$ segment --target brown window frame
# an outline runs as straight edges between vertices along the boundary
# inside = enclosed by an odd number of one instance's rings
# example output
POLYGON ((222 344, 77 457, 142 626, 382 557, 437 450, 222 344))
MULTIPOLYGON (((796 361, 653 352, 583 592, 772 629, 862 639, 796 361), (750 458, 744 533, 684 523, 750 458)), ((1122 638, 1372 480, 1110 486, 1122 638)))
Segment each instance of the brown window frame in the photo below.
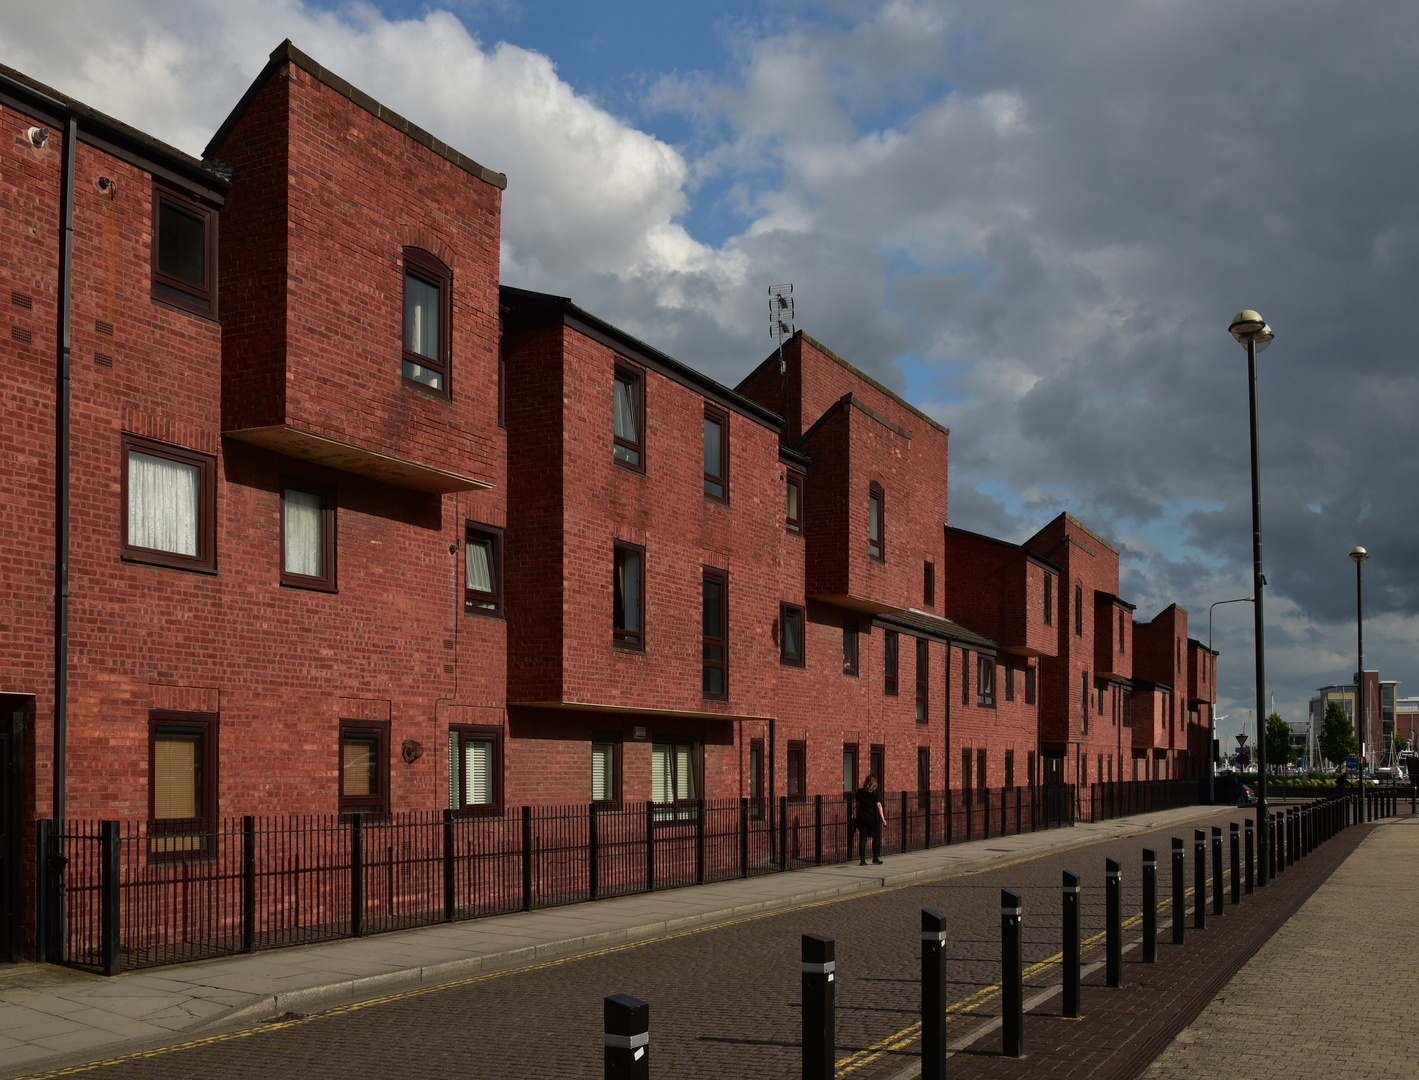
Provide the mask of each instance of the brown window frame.
POLYGON ((860 748, 858 742, 844 742, 843 747, 843 772, 845 784, 850 783, 851 787, 844 786, 844 794, 855 793, 859 786, 860 758, 860 748), (851 779, 847 779, 849 755, 851 755, 851 779))
POLYGON ((918 804, 919 808, 927 805, 927 797, 931 788, 930 751, 930 746, 919 746, 917 750, 917 784, 918 804))
POLYGON ((806 609, 802 606, 781 602, 780 609, 780 665, 804 667, 806 663, 806 609), (788 638, 787 627, 790 615, 795 615, 799 631, 798 652, 797 656, 790 655, 787 649, 788 638))
POLYGON ((796 470, 788 469, 786 473, 785 504, 785 526, 787 531, 796 535, 803 535, 803 506, 805 479, 805 474, 796 470), (788 504, 787 492, 790 487, 797 491, 797 516, 791 515, 788 504))
POLYGON ((860 660, 860 639, 859 626, 856 619, 848 617, 843 619, 843 674, 848 676, 855 677, 859 676, 860 660))
POLYGON ((705 497, 717 502, 727 504, 729 500, 729 412, 706 402, 704 409, 704 419, 706 426, 711 423, 717 423, 720 428, 720 459, 717 473, 712 473, 709 469, 707 460, 703 479, 705 497), (712 485, 717 485, 721 489, 717 493, 711 490, 712 485))
POLYGON ((592 762, 594 767, 594 752, 597 747, 608 747, 611 752, 611 795, 604 799, 596 799, 594 787, 595 777, 593 772, 592 802, 601 807, 619 805, 622 799, 623 763, 623 750, 624 738, 620 732, 593 732, 590 741, 590 747, 592 751, 592 762))
POLYGON ((748 796, 751 816, 758 818, 762 816, 765 797, 764 788, 765 739, 752 737, 749 741, 747 769, 748 796))
POLYGON ((124 432, 121 439, 120 472, 120 558, 127 561, 210 574, 216 574, 216 458, 212 455, 124 432), (198 554, 193 556, 140 547, 129 543, 130 528, 129 511, 129 456, 131 451, 199 467, 198 554))
POLYGON ((1082 637, 1083 633, 1083 592, 1081 584, 1076 583, 1075 596, 1075 610, 1074 614, 1075 632, 1075 636, 1082 637))
POLYGON ((884 631, 884 694, 888 696, 898 696, 899 690, 899 637, 897 631, 884 631))
POLYGON ((1035 706, 1037 702, 1036 693, 1036 669, 1034 665, 1027 664, 1024 670, 1024 689, 1025 705, 1035 706))
POLYGON ((930 648, 928 639, 917 637, 915 651, 916 655, 915 692, 916 723, 924 724, 929 722, 929 662, 930 648))
POLYGON ((641 474, 646 473, 646 434, 645 427, 646 405, 646 370, 618 360, 614 365, 613 386, 613 414, 612 418, 613 446, 613 463, 620 467, 641 474), (615 384, 620 382, 629 382, 636 387, 634 404, 637 439, 632 440, 615 433, 615 403, 617 390, 615 384), (621 451, 636 454, 636 460, 632 461, 622 456, 621 451))
POLYGON ((400 297, 404 299, 400 316, 401 338, 401 385, 447 400, 451 400, 452 283, 452 270, 430 252, 416 247, 405 247, 402 251, 403 286, 400 297), (439 288, 439 357, 433 358, 407 349, 407 281, 411 274, 439 288), (427 368, 441 375, 442 387, 434 387, 405 373, 404 364, 427 368))
POLYGON ((503 727, 492 725, 450 724, 448 729, 451 737, 456 736, 458 740, 458 776, 460 789, 458 805, 450 807, 456 817, 500 816, 504 813, 503 764, 503 727), (491 799, 489 803, 469 804, 467 800, 468 790, 468 780, 465 764, 465 741, 469 740, 490 741, 492 745, 490 768, 491 799))
POLYGON ((996 664, 994 658, 982 653, 977 653, 977 706, 994 709, 996 702, 994 682, 996 664))
POLYGON ((728 572, 707 566, 702 568, 702 696, 704 700, 729 700, 729 651, 728 572), (720 587, 720 624, 717 635, 712 635, 704 622, 704 585, 711 581, 717 582, 720 587), (708 673, 712 670, 722 671, 722 691, 712 692, 706 689, 708 673), (718 647, 721 651, 722 659, 717 661, 706 658, 705 653, 708 649, 718 647))
POLYGON ((884 491, 881 485, 874 481, 869 484, 868 545, 869 558, 877 562, 885 562, 885 504, 884 491), (876 502, 877 536, 875 541, 872 536, 872 505, 876 502))
POLYGON ((803 802, 807 799, 806 782, 806 740, 788 740, 786 745, 785 762, 785 794, 789 802, 803 802))
POLYGON ((969 672, 970 668, 969 659, 970 654, 969 650, 963 648, 962 653, 961 676, 961 705, 968 705, 970 688, 969 683, 969 672))
POLYGON ((1045 571, 1044 575, 1043 598, 1043 622, 1045 626, 1053 626, 1054 593, 1054 574, 1045 571))
POLYGON ((179 861, 195 859, 209 859, 215 856, 217 833, 214 827, 218 819, 219 768, 218 713, 151 710, 149 714, 148 741, 148 856, 151 861, 179 861), (199 735, 202 757, 201 794, 202 812, 195 818, 156 818, 156 749, 159 733, 164 730, 175 733, 199 735), (196 842, 194 847, 175 846, 185 842, 196 842))
POLYGON ((1014 773, 1014 752, 1013 748, 1008 748, 1004 750, 1004 786, 1007 788, 1012 788, 1016 786, 1014 782, 1015 778, 1014 773))
POLYGON ((1125 644, 1126 640, 1125 633, 1125 612, 1121 607, 1118 611, 1118 631, 1119 645, 1118 650, 1121 655, 1126 652, 1125 644))
POLYGON ((389 724, 385 721, 359 720, 340 718, 336 765, 340 817, 347 821, 357 814, 367 818, 388 817, 390 798, 389 724), (374 795, 346 795, 344 789, 344 749, 349 735, 374 736, 375 740, 377 791, 374 795))
POLYGON ((613 567, 612 580, 613 602, 613 625, 612 642, 615 648, 634 651, 645 651, 645 631, 646 550, 643 546, 617 540, 613 543, 613 567), (633 552, 639 555, 640 577, 640 585, 638 597, 638 631, 616 626, 616 605, 617 575, 619 559, 622 552, 633 552))
POLYGON ((976 752, 976 772, 977 790, 983 793, 988 792, 989 788, 988 781, 988 749, 984 747, 977 747, 976 752))
POLYGON ((503 574, 505 531, 501 528, 469 520, 465 522, 464 543, 464 613, 500 618, 504 617, 504 583, 503 574), (467 546, 470 540, 490 541, 490 574, 493 591, 487 592, 470 588, 467 582, 467 546))
POLYGON ((158 183, 153 184, 151 252, 151 297, 162 303, 213 319, 218 318, 217 295, 217 273, 218 211, 190 195, 158 183), (204 248, 203 255, 205 286, 198 286, 176 275, 162 271, 159 267, 162 241, 160 226, 162 204, 165 200, 180 211, 203 218, 204 248))
POLYGON ((934 562, 928 560, 923 563, 923 600, 924 606, 930 608, 935 606, 935 567, 934 562))
POLYGON ((1014 683, 1015 667, 1012 659, 1006 659, 1003 664, 1003 676, 1005 692, 1005 702, 1013 702, 1015 699, 1015 688, 1014 683))
POLYGON ((281 488, 280 543, 280 582, 281 586, 334 593, 338 591, 336 574, 337 530, 337 504, 335 487, 292 475, 281 475, 281 488), (286 494, 290 489, 319 497, 321 501, 321 555, 323 574, 316 576, 299 574, 288 571, 286 567, 286 494))

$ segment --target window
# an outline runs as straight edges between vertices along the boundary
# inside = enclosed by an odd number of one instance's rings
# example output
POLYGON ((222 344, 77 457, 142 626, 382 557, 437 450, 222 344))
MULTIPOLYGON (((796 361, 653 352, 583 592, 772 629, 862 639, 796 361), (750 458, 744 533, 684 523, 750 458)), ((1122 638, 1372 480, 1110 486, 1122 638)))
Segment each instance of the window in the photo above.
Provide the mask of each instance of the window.
POLYGON ((1107 706, 1107 685, 1101 684, 1098 688, 1098 696, 1097 711, 1101 716, 1105 713, 1107 706))
POLYGON ((404 271, 404 340, 402 364, 403 382, 448 397, 452 310, 451 301, 452 285, 450 269, 426 250, 406 247, 403 251, 404 271))
POLYGON ((154 192, 152 254, 152 296, 169 304, 214 317, 216 313, 216 264, 217 212, 190 197, 155 185, 154 192))
POLYGON ((1076 583, 1075 596, 1075 609, 1074 613, 1075 631, 1076 636, 1082 636, 1083 626, 1083 601, 1082 586, 1076 583))
MULTIPOLYGON (((655 742, 652 747, 651 798, 653 802, 665 804, 669 807, 692 802, 698 798, 697 770, 699 757, 697 744, 693 742, 667 742, 655 742)), ((695 813, 694 806, 681 806, 656 812, 656 821, 692 819, 695 813)))
POLYGON ((1027 751, 1027 772, 1026 781, 1027 785, 1032 787, 1036 785, 1036 760, 1035 751, 1027 751))
POLYGON ((598 802, 616 802, 619 796, 617 758, 618 760, 619 740, 608 736, 594 736, 591 748, 592 782, 592 800, 598 802))
POLYGON ((1033 706, 1036 702, 1036 670, 1034 666, 1027 665, 1024 671, 1025 697, 1025 704, 1033 706))
POLYGON ((1005 776, 1004 785, 1007 789, 1015 787, 1014 767, 1014 753, 1013 749, 1006 749, 1004 752, 1004 762, 1005 776))
POLYGON ((963 649, 961 655, 961 704, 966 705, 969 701, 969 651, 963 649))
POLYGON ((497 528, 468 522, 466 526, 464 552, 465 596, 465 611, 476 613, 499 614, 502 610, 502 565, 501 552, 503 531, 497 528))
POLYGON ((335 497, 331 488, 296 479, 285 479, 282 488, 282 585, 334 592, 336 588, 335 571, 335 497))
POLYGON ((962 788, 968 797, 973 785, 973 749, 969 747, 964 747, 961 752, 961 764, 962 788))
POLYGON ((1081 672, 1081 731, 1087 735, 1090 710, 1089 706, 1090 692, 1089 672, 1086 670, 1081 672))
POLYGON ((644 617, 644 548, 616 541, 614 548, 613 599, 613 643, 621 648, 644 649, 643 621, 644 617))
POLYGON ((843 792, 850 794, 856 791, 858 787, 858 743, 843 744, 843 764, 842 787, 843 792))
POLYGON ((496 726, 459 726, 449 728, 449 809, 474 813, 495 811, 501 804, 501 729, 496 726))
POLYGON ((1004 673, 1003 671, 1004 682, 1005 700, 1012 703, 1015 699, 1014 677, 1015 673, 1013 661, 1007 660, 1004 665, 1004 673))
POLYGON ((760 738, 750 739, 748 780, 751 815, 758 817, 762 814, 763 801, 764 740, 760 738))
POLYGON ((843 645, 842 650, 843 674, 855 677, 859 674, 859 636, 857 620, 845 618, 843 626, 843 645))
POLYGON ((1124 654, 1126 650, 1125 625, 1125 613, 1121 608, 1118 613, 1118 625, 1119 653, 1124 654))
POLYGON ((976 777, 979 790, 984 793, 988 788, 987 753, 987 749, 981 748, 976 751, 976 777))
POLYGON ((994 659, 978 653, 977 674, 977 705, 993 708, 995 704, 994 689, 994 680, 995 664, 994 659))
POLYGON ((124 559, 183 569, 215 572, 215 457, 131 435, 124 435, 122 476, 123 542, 121 554, 124 559))
POLYGON ((805 742, 793 740, 787 743, 786 758, 786 795, 793 800, 802 800, 806 795, 805 772, 805 742))
POLYGON ((868 535, 869 556, 878 561, 884 561, 883 489, 875 482, 870 485, 869 492, 868 535))
POLYGON ((780 636, 781 652, 781 663, 796 666, 804 666, 805 660, 804 635, 805 623, 805 613, 802 607, 781 603, 781 632, 780 636))
POLYGON ((346 815, 382 815, 388 812, 388 725, 377 722, 342 720, 340 727, 340 813, 346 815))
POLYGON ((149 853, 156 857, 177 858, 212 855, 212 824, 216 816, 217 718, 215 714, 154 712, 150 714, 149 811, 150 828, 149 853))
POLYGON ((918 806, 925 805, 925 797, 929 793, 931 786, 930 759, 930 748, 919 746, 917 754, 917 778, 918 806))
POLYGON ((869 774, 877 779, 879 791, 886 793, 885 781, 884 764, 885 746, 873 743, 870 747, 869 756, 869 774))
POLYGON ((618 364, 615 371, 614 396, 614 460, 620 465, 644 473, 644 375, 639 370, 618 364))
POLYGON ((916 697, 916 720, 920 723, 926 723, 928 719, 929 653, 929 644, 926 639, 918 638, 915 645, 916 655, 915 689, 916 697))
POLYGON ((1046 571, 1044 575, 1043 604, 1043 617, 1044 625, 1051 626, 1053 622, 1054 576, 1046 571))
POLYGON ((786 475, 786 527, 789 532, 801 535, 803 528, 803 509, 802 505, 804 478, 802 474, 789 470, 786 475))
POLYGON ((923 601, 925 607, 933 607, 935 602, 935 568, 933 562, 928 561, 924 563, 923 578, 923 601))
POLYGON ((727 700, 727 634, 728 628, 727 605, 727 576, 725 572, 704 568, 702 582, 702 690, 704 699, 727 700))
POLYGON ((898 693, 898 634, 894 631, 885 631, 884 636, 884 694, 895 697, 898 693))
POLYGON ((728 461, 727 435, 729 418, 726 412, 706 405, 704 416, 704 494, 722 502, 727 500, 728 461))

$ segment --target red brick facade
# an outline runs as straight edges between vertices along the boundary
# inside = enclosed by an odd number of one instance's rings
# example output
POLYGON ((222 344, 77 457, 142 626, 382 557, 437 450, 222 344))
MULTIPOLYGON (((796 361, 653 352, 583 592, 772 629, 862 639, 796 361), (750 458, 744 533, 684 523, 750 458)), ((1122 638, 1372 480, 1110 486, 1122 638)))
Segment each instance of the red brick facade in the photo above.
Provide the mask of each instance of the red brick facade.
POLYGON ((673 795, 718 798, 836 793, 877 771, 889 791, 1194 775, 1216 684, 1177 607, 1138 627, 1118 591, 1118 550, 1065 514, 1020 546, 947 527, 948 430, 801 332, 731 390, 559 298, 499 286, 501 177, 407 123, 286 43, 197 161, 5 70, 0 88, 0 202, 11 329, 0 341, 0 505, 6 506, 0 604, 0 698, 26 823, 54 812, 56 762, 65 762, 64 812, 75 817, 154 818, 154 734, 168 724, 201 732, 207 815, 349 811, 347 738, 371 740, 368 799, 386 811, 446 808, 460 738, 490 746, 490 788, 475 801, 497 807, 673 795), (194 477, 195 549, 141 540, 129 513, 147 467, 194 477), (163 229, 201 228, 214 288, 187 287, 197 264, 164 269, 163 229), (68 505, 68 647, 57 666, 56 523, 68 505), (65 296, 72 337, 68 441, 57 424, 65 296), (68 294, 60 273, 66 179, 73 179, 73 250, 68 294), (292 537, 319 518, 308 555, 290 556, 292 537), (67 739, 56 748, 57 687, 64 678, 67 739), (66 177, 65 123, 78 123, 72 177, 66 177), (56 463, 65 444, 72 463, 65 504, 56 463))

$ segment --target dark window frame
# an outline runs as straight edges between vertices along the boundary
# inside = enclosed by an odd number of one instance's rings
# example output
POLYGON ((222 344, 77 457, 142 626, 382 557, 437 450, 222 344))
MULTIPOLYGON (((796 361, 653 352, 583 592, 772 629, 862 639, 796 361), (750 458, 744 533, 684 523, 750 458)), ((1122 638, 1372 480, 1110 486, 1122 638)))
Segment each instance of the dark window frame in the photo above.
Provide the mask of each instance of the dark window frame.
POLYGON ((785 794, 789 802, 803 802, 807 799, 806 782, 806 740, 788 740, 786 744, 785 757, 785 794))
POLYGON ((932 609, 935 605, 936 586, 935 579, 935 563, 927 559, 923 564, 923 602, 925 607, 932 609))
POLYGON ((148 730, 148 856, 150 860, 163 862, 213 858, 216 854, 219 784, 219 714, 208 712, 186 712, 170 710, 150 710, 148 730), (195 818, 156 818, 156 750, 160 731, 185 734, 197 734, 200 738, 202 760, 201 793, 201 813, 195 818), (175 839, 193 837, 197 846, 191 848, 171 847, 175 839))
POLYGON ((928 805, 928 798, 931 787, 930 747, 919 745, 917 749, 917 782, 918 808, 928 805))
POLYGON ((626 650, 643 652, 645 648, 646 566, 646 550, 644 546, 616 539, 613 544, 612 588, 613 592, 613 624, 612 643, 615 648, 626 650), (633 552, 639 554, 640 584, 638 595, 638 620, 639 630, 630 630, 623 627, 617 627, 615 611, 619 556, 620 552, 633 552))
POLYGON ((464 533, 464 613, 500 618, 504 618, 504 579, 503 575, 505 530, 501 528, 466 519, 464 533), (493 591, 487 592, 470 588, 467 582, 467 546, 470 540, 490 540, 490 574, 493 591))
POLYGON ((1043 622, 1045 626, 1053 626, 1054 593, 1054 574, 1045 571, 1043 590, 1043 622))
POLYGON ((729 432, 730 419, 728 411, 706 402, 704 408, 704 419, 706 424, 717 423, 720 428, 720 452, 719 473, 711 473, 707 468, 704 474, 704 497, 726 505, 729 501, 729 432), (717 484, 722 490, 718 493, 712 492, 711 486, 717 484))
POLYGON ((1025 705, 1032 706, 1037 706, 1036 685, 1036 666, 1027 664, 1024 670, 1024 689, 1025 705))
POLYGON ((458 771, 460 787, 458 805, 452 808, 454 815, 460 817, 500 816, 504 813, 503 756, 504 729, 495 725, 449 724, 449 733, 458 735, 459 764, 458 771), (491 799, 488 803, 468 804, 468 780, 465 763, 465 743, 468 739, 492 742, 490 769, 491 799))
POLYGON ((1118 650, 1121 655, 1126 653, 1125 643, 1126 639, 1125 634, 1125 612, 1121 607, 1118 611, 1118 633, 1119 639, 1118 650))
POLYGON ((899 637, 897 631, 884 631, 884 694, 888 696, 898 696, 899 690, 899 637))
POLYGON ((762 817, 765 797, 764 787, 765 765, 765 740, 761 738, 750 738, 748 747, 747 780, 751 816, 762 817))
POLYGON ((843 674, 852 677, 858 677, 860 668, 860 632, 857 620, 848 616, 843 621, 843 674))
POLYGON ((916 697, 916 722, 922 724, 929 723, 929 669, 930 647, 928 639, 917 637, 915 649, 916 655, 915 689, 916 697))
POLYGON ((211 574, 216 574, 216 458, 212 455, 124 432, 121 439, 120 472, 120 557, 126 561, 211 574), (193 556, 140 547, 129 543, 130 528, 129 511, 129 456, 131 451, 199 467, 198 554, 193 556))
POLYGON ((1076 583, 1074 604, 1075 603, 1074 621, 1075 625, 1075 636, 1079 637, 1083 637, 1083 592, 1081 584, 1076 583))
POLYGON ((961 676, 961 705, 969 705, 970 684, 969 675, 970 665, 969 661, 970 651, 963 648, 962 653, 961 676))
POLYGON ((803 535, 803 526, 805 474, 797 470, 787 469, 785 479, 786 483, 785 492, 785 527, 788 532, 797 535, 803 535), (788 505, 787 492, 790 487, 797 491, 797 517, 790 514, 788 505))
POLYGON ((408 277, 412 274, 439 288, 439 355, 436 359, 407 349, 408 328, 404 321, 407 317, 407 297, 402 307, 400 319, 401 333, 401 381, 403 386, 423 392, 442 399, 451 400, 452 293, 453 289, 452 270, 427 250, 415 247, 404 247, 402 253, 403 285, 401 296, 406 294, 408 277), (438 373, 442 379, 442 387, 433 387, 404 373, 403 367, 405 363, 427 368, 438 373))
POLYGON ((851 784, 850 788, 844 786, 844 795, 855 793, 859 786, 860 767, 861 763, 860 754, 860 745, 856 742, 844 742, 843 747, 844 780, 851 784), (849 754, 851 757, 851 780, 847 778, 849 754))
POLYGON ((612 421, 613 443, 613 463, 620 467, 636 473, 646 474, 646 433, 645 429, 647 376, 644 369, 622 361, 618 358, 614 366, 613 383, 613 412, 612 421), (637 439, 631 440, 615 433, 615 396, 618 392, 615 383, 628 382, 635 386, 634 404, 637 439), (630 461, 616 451, 636 454, 636 461, 630 461))
POLYGON ((159 302, 215 320, 218 316, 217 267, 218 211, 190 195, 159 183, 153 184, 151 251, 151 297, 159 302), (180 211, 203 218, 204 248, 203 256, 205 287, 159 269, 161 246, 161 203, 167 201, 180 211))
POLYGON ((1003 675, 1005 692, 1004 696, 1006 702, 1013 702, 1015 699, 1015 691, 1014 678, 1016 669, 1013 660, 1008 658, 1003 662, 1003 675))
POLYGON ((280 582, 281 586, 333 593, 338 591, 336 557, 338 547, 337 536, 337 503, 336 490, 333 486, 316 482, 294 475, 282 475, 280 479, 281 490, 280 541, 280 582), (321 555, 323 572, 320 576, 302 575, 288 571, 286 567, 286 494, 290 489, 319 497, 321 501, 321 555))
POLYGON ((1089 725, 1091 691, 1089 674, 1088 670, 1081 670, 1081 734, 1087 734, 1089 725))
POLYGON ((336 752, 337 787, 341 820, 349 821, 356 813, 368 819, 388 817, 390 802, 390 764, 389 755, 390 727, 389 722, 340 718, 336 752), (344 753, 347 737, 352 735, 364 737, 374 736, 375 740, 377 792, 372 795, 346 795, 344 789, 344 753))
POLYGON ((868 545, 869 558, 877 562, 885 562, 885 505, 884 490, 880 484, 874 481, 869 484, 868 545), (872 505, 875 501, 876 505, 877 535, 875 541, 872 536, 872 505))
POLYGON ((977 707, 995 708, 996 700, 994 682, 996 663, 994 658, 982 653, 977 653, 977 707))
POLYGON ((701 615, 702 637, 702 696, 704 700, 729 700, 729 643, 728 572, 705 565, 702 569, 702 610, 701 615), (703 596, 704 583, 715 580, 720 585, 720 623, 718 636, 712 636, 704 625, 703 596), (705 689, 706 677, 709 670, 718 670, 722 672, 722 692, 713 692, 705 689), (716 661, 705 658, 704 651, 712 646, 722 649, 722 660, 716 661))
POLYGON ((806 667, 806 609, 802 606, 781 602, 780 609, 780 664, 789 666, 806 667), (799 631, 798 653, 795 657, 788 652, 788 638, 787 627, 790 615, 795 615, 799 631))
POLYGON ((989 788, 988 781, 988 749, 984 747, 976 747, 976 772, 977 790, 983 793, 988 792, 989 788))
POLYGON ((618 806, 622 800, 624 736, 619 732, 595 732, 591 734, 590 744, 594 769, 594 752, 597 747, 608 747, 611 752, 611 774, 610 797, 603 799, 596 799, 594 789, 595 775, 593 770, 592 802, 599 807, 618 806))

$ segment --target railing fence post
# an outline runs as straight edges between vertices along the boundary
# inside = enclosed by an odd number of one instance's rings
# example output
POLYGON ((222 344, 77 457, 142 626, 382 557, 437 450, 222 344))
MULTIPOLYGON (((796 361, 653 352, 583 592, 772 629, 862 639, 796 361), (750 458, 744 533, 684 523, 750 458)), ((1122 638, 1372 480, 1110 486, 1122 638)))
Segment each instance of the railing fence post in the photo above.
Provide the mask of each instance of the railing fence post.
POLYGON ((1068 871, 1063 871, 1062 913, 1063 921, 1062 946, 1062 979, 1063 999, 1062 1012, 1064 1017, 1077 1018, 1080 1014, 1081 952, 1080 888, 1078 875, 1068 871))
POLYGON ((649 1080, 649 1004, 624 994, 617 994, 605 998, 603 1005, 604 1048, 603 1067, 604 1080, 649 1080))
POLYGON ((521 859, 522 881, 522 910, 531 911, 533 904, 533 847, 532 808, 524 805, 521 809, 521 859))
POLYGON ((814 866, 821 866, 823 857, 823 821, 822 817, 823 803, 823 797, 820 793, 814 796, 814 866))
POLYGON ((355 814, 350 817, 350 936, 360 937, 363 933, 364 897, 363 815, 355 814))
POLYGON ((1122 924, 1121 901, 1121 864, 1110 857, 1106 862, 1106 984, 1113 989, 1122 985, 1122 924))
POLYGON ((655 884, 655 855, 654 844, 655 822, 655 804, 651 802, 646 802, 645 807, 645 889, 646 893, 653 892, 655 884))
POLYGON ((253 953, 255 946, 256 914, 256 852, 255 819, 254 815, 244 815, 242 822, 242 952, 253 953))
POLYGON ((599 808, 597 802, 590 802, 588 806, 588 888, 590 900, 599 900, 599 808))
POLYGON ((802 1077, 806 1080, 833 1080, 835 1073, 835 939, 814 934, 803 934, 801 940, 802 1062, 802 1077))
POLYGON ((945 1080, 947 1051, 946 1022, 946 982, 945 917, 933 909, 923 908, 921 914, 921 1080, 945 1080))
POLYGON ((925 810, 924 827, 924 847, 929 850, 932 845, 932 794, 929 785, 924 792, 924 806, 925 810))
POLYGON ((902 790, 900 797, 900 851, 904 853, 908 850, 908 837, 909 833, 908 822, 908 791, 902 790))
POLYGON ((739 835, 740 867, 741 877, 745 878, 749 877, 750 869, 749 818, 750 800, 746 797, 741 797, 740 804, 739 835))
POLYGON ((696 884, 704 884, 705 879, 706 816, 707 812, 706 801, 702 798, 697 800, 696 827, 696 884))
POLYGON ((1157 919, 1157 869, 1156 852, 1152 849, 1144 849, 1142 865, 1143 903, 1142 920, 1143 937, 1142 944, 1142 958, 1144 963, 1156 963, 1158 958, 1157 919))
POLYGON ((120 972, 121 874, 120 825, 118 821, 106 820, 101 823, 101 881, 100 940, 102 969, 105 976, 116 976, 120 972))
POLYGON ((1023 1034, 1022 901, 1017 893, 1001 889, 1002 979, 1002 1055, 1010 1057, 1023 1057, 1023 1034))
POLYGON ((780 804, 779 808, 780 816, 779 826, 780 840, 780 870, 787 871, 790 862, 788 844, 788 827, 787 796, 780 796, 780 804))

